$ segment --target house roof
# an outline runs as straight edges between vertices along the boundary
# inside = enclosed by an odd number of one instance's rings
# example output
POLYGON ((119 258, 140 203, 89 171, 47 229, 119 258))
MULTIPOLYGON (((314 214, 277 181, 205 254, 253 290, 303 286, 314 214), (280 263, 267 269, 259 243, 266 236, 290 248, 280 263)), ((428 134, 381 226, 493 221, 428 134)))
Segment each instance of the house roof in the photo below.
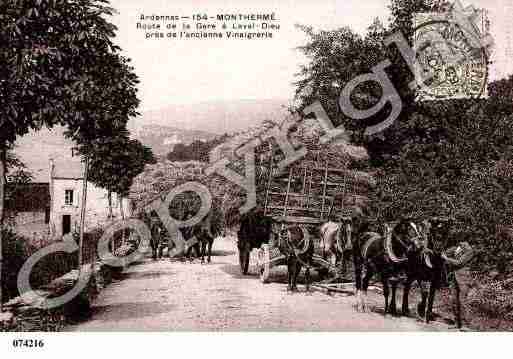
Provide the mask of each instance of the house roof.
POLYGON ((54 159, 54 169, 53 178, 64 179, 83 179, 84 167, 79 157, 72 157, 70 158, 60 158, 54 159))

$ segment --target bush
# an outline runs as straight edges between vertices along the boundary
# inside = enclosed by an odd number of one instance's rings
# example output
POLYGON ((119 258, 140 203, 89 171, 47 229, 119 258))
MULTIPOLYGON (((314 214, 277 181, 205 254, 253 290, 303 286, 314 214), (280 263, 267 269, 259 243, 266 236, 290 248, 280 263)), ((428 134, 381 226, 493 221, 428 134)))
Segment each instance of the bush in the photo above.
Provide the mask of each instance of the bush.
POLYGON ((7 301, 11 298, 18 296, 17 283, 17 276, 21 268, 28 257, 27 252, 25 247, 25 243, 28 243, 28 239, 24 237, 17 235, 10 229, 4 229, 2 233, 3 244, 2 247, 3 264, 2 280, 1 282, 3 294, 3 301, 7 301))
POLYGON ((501 281, 491 281, 481 285, 470 293, 468 299, 468 304, 474 313, 483 315, 492 318, 499 318, 507 320, 513 320, 513 279, 501 281))
MULTIPOLYGON (((72 253, 57 252, 48 255, 40 260, 35 266, 31 276, 31 281, 32 287, 36 288, 48 283, 72 270, 77 268, 78 264, 78 255, 76 252, 72 253)), ((97 260, 97 244, 103 233, 101 229, 97 228, 89 232, 84 233, 83 252, 83 264, 90 263, 97 260)), ((78 244, 78 234, 74 234, 74 239, 78 244)), ((39 249, 34 249, 32 253, 33 253, 39 249)))
MULTIPOLYGON (((30 244, 29 239, 15 233, 12 229, 8 228, 3 231, 3 241, 2 252, 4 260, 3 266, 2 289, 4 294, 3 299, 6 301, 19 295, 17 287, 17 280, 18 274, 26 260, 41 249, 30 244)), ((43 257, 34 267, 30 277, 30 281, 32 288, 38 288, 49 283, 53 280, 78 267, 78 256, 76 252, 72 253, 56 252, 43 257)), ((84 234, 84 240, 83 253, 84 263, 90 263, 97 260, 96 250, 98 241, 103 233, 102 229, 95 229, 84 234)))

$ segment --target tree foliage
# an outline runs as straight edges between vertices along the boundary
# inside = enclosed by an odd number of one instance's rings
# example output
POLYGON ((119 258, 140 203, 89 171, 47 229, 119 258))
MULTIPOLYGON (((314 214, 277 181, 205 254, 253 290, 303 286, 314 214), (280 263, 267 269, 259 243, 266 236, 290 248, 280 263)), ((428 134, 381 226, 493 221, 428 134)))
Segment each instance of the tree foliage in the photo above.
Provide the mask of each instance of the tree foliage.
POLYGON ((188 145, 181 143, 176 144, 171 152, 166 155, 167 160, 174 162, 177 161, 195 161, 208 162, 209 160, 210 151, 217 146, 222 143, 229 137, 226 133, 225 135, 219 136, 213 139, 214 140, 204 141, 196 140, 188 145))
POLYGON ((98 58, 114 49, 111 39, 114 35, 115 27, 106 20, 106 15, 111 15, 113 10, 105 5, 107 1, 99 0, 78 0, 74 1, 62 0, 48 1, 36 0, 8 1, 0 3, 0 12, 3 24, 0 28, 0 41, 2 45, 0 53, 0 80, 2 84, 0 91, 0 118, 2 118, 0 139, 2 143, 13 143, 17 136, 24 135, 31 129, 38 129, 44 126, 50 127, 58 123, 66 125, 65 118, 74 115, 70 109, 76 107, 73 102, 87 95, 84 89, 84 82, 87 78, 88 69, 96 62, 98 58))
POLYGON ((130 188, 135 177, 144 171, 145 164, 156 163, 150 148, 141 144, 138 140, 132 139, 125 135, 117 135, 119 136, 101 138, 94 142, 92 146, 92 152, 95 155, 91 158, 89 178, 91 182, 97 185, 121 196, 127 196, 130 188))

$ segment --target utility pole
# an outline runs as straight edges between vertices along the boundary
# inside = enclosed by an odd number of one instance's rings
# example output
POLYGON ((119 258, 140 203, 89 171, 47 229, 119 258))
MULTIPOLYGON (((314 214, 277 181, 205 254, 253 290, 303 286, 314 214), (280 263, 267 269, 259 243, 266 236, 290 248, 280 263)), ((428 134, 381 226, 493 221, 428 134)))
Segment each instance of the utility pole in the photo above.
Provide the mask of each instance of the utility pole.
POLYGON ((78 269, 78 273, 80 277, 83 261, 83 248, 84 230, 86 210, 87 193, 88 175, 89 159, 89 155, 85 155, 85 167, 84 172, 82 198, 81 211, 79 235, 79 246, 78 269))

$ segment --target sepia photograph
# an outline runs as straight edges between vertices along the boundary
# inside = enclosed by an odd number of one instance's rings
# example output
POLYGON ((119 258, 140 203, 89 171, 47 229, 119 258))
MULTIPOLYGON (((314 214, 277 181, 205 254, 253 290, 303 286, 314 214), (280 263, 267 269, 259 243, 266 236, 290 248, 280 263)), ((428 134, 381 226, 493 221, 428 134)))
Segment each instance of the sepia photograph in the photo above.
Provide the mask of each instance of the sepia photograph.
MULTIPOLYGON (((179 333, 232 333, 231 343, 239 342, 239 358, 255 344, 281 337, 284 356, 289 342, 304 358, 345 352, 333 347, 310 355, 301 352, 300 343, 313 350, 315 333, 351 344, 351 333, 359 333, 359 347, 369 342, 382 347, 406 334, 422 333, 415 350, 433 341, 434 331, 458 340, 464 333, 505 333, 513 330, 513 0, 136 0, 0 0, 0 338, 7 353, 42 353, 59 332, 60 343, 95 343, 84 333, 113 335, 128 351, 153 333, 173 333, 169 342, 179 342, 179 333), (384 342, 373 341, 371 334, 391 333, 384 342)), ((201 349, 194 338, 186 346, 201 349)))

